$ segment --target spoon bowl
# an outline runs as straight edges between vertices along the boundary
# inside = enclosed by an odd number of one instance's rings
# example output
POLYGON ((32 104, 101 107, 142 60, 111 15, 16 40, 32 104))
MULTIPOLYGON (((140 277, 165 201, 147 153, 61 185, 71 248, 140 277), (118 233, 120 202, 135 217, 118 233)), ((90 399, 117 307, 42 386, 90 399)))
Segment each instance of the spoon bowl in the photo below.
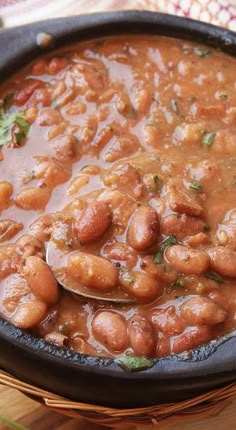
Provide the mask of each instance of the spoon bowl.
POLYGON ((134 303, 136 300, 130 297, 119 287, 115 290, 107 292, 96 291, 95 289, 89 288, 80 283, 77 279, 70 277, 68 280, 68 276, 66 272, 66 260, 70 251, 60 250, 53 241, 49 241, 47 248, 46 257, 46 261, 51 269, 54 276, 59 284, 66 290, 70 292, 86 298, 116 303, 125 304, 134 303))

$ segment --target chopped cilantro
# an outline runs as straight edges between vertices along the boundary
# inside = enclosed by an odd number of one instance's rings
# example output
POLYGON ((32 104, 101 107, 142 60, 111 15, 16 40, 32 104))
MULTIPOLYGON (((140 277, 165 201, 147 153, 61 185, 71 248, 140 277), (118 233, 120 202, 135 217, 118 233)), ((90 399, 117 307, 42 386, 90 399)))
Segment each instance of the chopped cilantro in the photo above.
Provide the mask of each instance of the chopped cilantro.
POLYGON ((204 131, 203 134, 202 142, 203 144, 206 148, 210 148, 213 143, 213 142, 215 138, 216 133, 214 132, 210 132, 204 131))
POLYGON ((195 181, 191 181, 193 182, 189 183, 189 188, 190 188, 197 191, 201 191, 202 189, 201 185, 197 182, 195 181))
POLYGON ((30 127, 30 123, 27 122, 24 118, 24 113, 22 112, 6 113, 3 108, 1 109, 0 110, 0 146, 2 146, 8 143, 11 138, 10 134, 11 130, 14 125, 18 125, 17 130, 14 134, 17 142, 20 145, 25 138, 26 137, 30 127))
POLYGON ((162 243, 160 249, 153 257, 153 262, 156 264, 160 264, 163 256, 163 254, 166 248, 172 245, 173 245, 177 244, 177 240, 175 236, 173 235, 171 235, 165 239, 162 243))
POLYGON ((209 48, 205 47, 194 47, 194 53, 198 56, 203 58, 209 56, 211 54, 211 50, 209 48))
POLYGON ((8 93, 4 96, 3 101, 3 108, 6 109, 8 105, 12 100, 14 96, 14 93, 10 92, 11 93, 8 93))
POLYGON ((214 272, 207 272, 205 275, 206 278, 216 281, 216 282, 222 284, 220 283, 224 283, 224 279, 214 272))

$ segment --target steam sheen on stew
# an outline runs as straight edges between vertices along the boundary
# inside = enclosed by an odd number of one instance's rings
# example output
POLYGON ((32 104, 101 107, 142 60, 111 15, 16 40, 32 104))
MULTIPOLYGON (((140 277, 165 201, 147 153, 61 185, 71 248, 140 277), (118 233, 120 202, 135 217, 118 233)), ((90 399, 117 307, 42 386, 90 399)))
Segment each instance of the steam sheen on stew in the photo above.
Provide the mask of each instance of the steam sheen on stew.
POLYGON ((159 357, 188 350, 211 340, 236 327, 236 104, 235 59, 209 48, 184 41, 152 36, 124 36, 97 40, 72 46, 38 59, 0 86, 0 315, 19 327, 52 343, 86 354, 102 356, 115 356, 122 353, 138 356, 159 357), (44 259, 49 241, 53 251, 53 272, 61 275, 67 285, 79 285, 110 296, 121 290, 135 302, 128 305, 86 299, 61 289, 44 259))

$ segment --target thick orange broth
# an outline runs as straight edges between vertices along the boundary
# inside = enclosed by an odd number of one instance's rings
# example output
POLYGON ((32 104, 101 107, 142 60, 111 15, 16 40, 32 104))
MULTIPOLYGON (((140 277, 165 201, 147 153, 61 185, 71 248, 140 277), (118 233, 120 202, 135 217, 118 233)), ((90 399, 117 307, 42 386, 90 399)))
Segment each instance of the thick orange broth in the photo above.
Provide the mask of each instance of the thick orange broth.
POLYGON ((50 342, 82 353, 101 356, 115 356, 123 353, 136 356, 159 357, 188 350, 210 341, 236 327, 236 102, 235 59, 211 48, 185 41, 156 36, 117 36, 73 45, 37 59, 0 86, 0 98, 0 315, 19 327, 50 342), (127 305, 87 299, 66 291, 57 283, 53 275, 60 275, 66 284, 80 287, 110 297, 120 292, 132 301, 127 305), (54 251, 52 272, 45 260, 48 242, 54 251))

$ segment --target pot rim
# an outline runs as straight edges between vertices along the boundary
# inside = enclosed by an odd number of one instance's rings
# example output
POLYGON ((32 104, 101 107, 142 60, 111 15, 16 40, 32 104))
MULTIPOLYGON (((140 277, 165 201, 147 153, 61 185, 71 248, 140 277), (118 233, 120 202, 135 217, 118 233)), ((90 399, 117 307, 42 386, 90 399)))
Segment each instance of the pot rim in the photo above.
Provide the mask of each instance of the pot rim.
MULTIPOLYGON (((30 62, 34 58, 71 42, 76 43, 78 36, 82 41, 119 34, 135 34, 162 35, 182 39, 195 41, 219 48, 224 52, 236 56, 236 33, 207 23, 163 13, 131 10, 113 12, 99 13, 52 19, 0 31, 0 49, 1 57, 0 74, 1 78, 9 76, 9 71, 30 62), (36 42, 38 34, 43 32, 52 35, 54 44, 47 49, 41 49, 36 42)), ((159 359, 153 359, 153 366, 147 369, 140 367, 134 372, 124 372, 124 365, 118 359, 95 357, 77 353, 71 350, 59 347, 37 338, 18 328, 0 316, 0 342, 3 340, 35 356, 39 356, 45 363, 49 361, 58 362, 60 365, 79 369, 86 373, 93 373, 125 379, 153 379, 157 380, 175 378, 180 379, 209 374, 217 374, 236 371, 236 329, 225 335, 195 349, 179 354, 175 354, 159 359)))

